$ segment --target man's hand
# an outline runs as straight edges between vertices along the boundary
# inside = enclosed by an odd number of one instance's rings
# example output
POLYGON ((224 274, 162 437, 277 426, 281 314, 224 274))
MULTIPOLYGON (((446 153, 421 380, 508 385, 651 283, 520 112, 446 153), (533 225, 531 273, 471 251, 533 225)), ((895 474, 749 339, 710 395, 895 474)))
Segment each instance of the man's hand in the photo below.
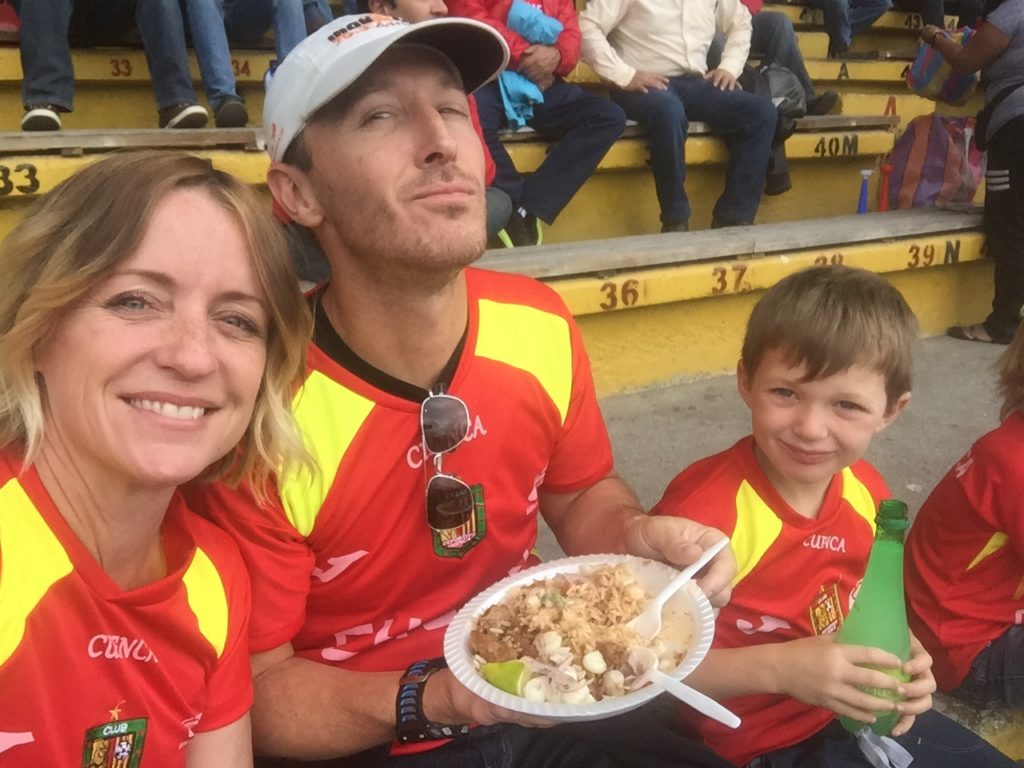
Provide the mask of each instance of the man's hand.
MULTIPOLYGON (((903 689, 911 690, 912 695, 920 690, 909 683, 901 685, 899 680, 877 669, 902 667, 899 657, 876 648, 837 643, 834 633, 791 641, 777 646, 781 654, 778 665, 778 692, 787 694, 807 704, 828 709, 840 716, 867 724, 875 722, 875 711, 891 711, 897 709, 897 702, 867 694, 862 688, 886 689, 897 693, 903 689)), ((910 708, 916 716, 920 711, 915 702, 910 708)))
MULTIPOLYGON (((680 517, 639 515, 631 521, 626 531, 626 549, 630 554, 659 560, 681 567, 694 562, 707 546, 726 536, 719 530, 680 517)), ((731 594, 731 582, 737 571, 736 559, 730 547, 726 547, 710 561, 696 581, 714 606, 721 607, 727 603, 731 594)))
POLYGON ((474 723, 482 725, 493 725, 499 723, 512 723, 527 727, 549 727, 554 725, 556 721, 518 713, 491 703, 475 695, 461 684, 449 670, 442 670, 431 676, 425 685, 423 703, 424 715, 431 721, 441 723, 474 723))
POLYGON ((902 668, 911 680, 899 687, 898 693, 905 699, 897 704, 897 711, 902 715, 892 730, 891 736, 901 736, 909 731, 917 716, 932 708, 932 695, 936 690, 937 686, 931 670, 932 659, 917 638, 911 633, 911 658, 902 668))
POLYGON ((636 70, 635 74, 627 85, 625 86, 624 90, 638 92, 646 94, 652 89, 657 90, 667 90, 669 81, 664 76, 640 70, 636 70))
POLYGON ((547 89, 554 80, 555 71, 561 62, 561 55, 556 47, 541 45, 531 45, 521 54, 518 71, 529 78, 543 90, 547 89))
POLYGON ((703 78, 710 81, 714 87, 724 91, 729 91, 739 89, 740 87, 735 77, 728 71, 721 68, 708 71, 703 78))

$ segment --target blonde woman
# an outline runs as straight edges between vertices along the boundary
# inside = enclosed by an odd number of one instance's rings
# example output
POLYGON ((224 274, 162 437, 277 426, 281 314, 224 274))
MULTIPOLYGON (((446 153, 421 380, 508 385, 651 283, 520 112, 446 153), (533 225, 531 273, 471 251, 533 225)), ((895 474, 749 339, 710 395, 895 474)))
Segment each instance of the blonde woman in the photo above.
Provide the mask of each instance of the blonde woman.
POLYGON ((248 581, 237 552, 224 534, 188 509, 175 488, 195 478, 245 480, 261 488, 275 466, 305 457, 288 407, 311 327, 281 234, 252 190, 200 158, 183 154, 140 153, 101 160, 67 180, 36 204, 0 246, 0 495, 0 762, 6 765, 177 766, 197 768, 252 765, 248 712, 251 696, 246 637, 249 608, 248 581))

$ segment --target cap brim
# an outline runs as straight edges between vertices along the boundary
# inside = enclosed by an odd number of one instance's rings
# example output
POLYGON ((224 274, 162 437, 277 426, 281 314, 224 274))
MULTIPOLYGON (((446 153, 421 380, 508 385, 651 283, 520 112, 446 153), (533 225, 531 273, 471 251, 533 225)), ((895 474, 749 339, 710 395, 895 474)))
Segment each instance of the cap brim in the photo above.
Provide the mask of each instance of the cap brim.
POLYGON ((412 25, 408 32, 392 43, 419 43, 436 48, 451 60, 461 75, 466 92, 471 93, 497 76, 508 63, 509 55, 507 46, 498 32, 486 24, 470 19, 450 17, 421 22, 412 25))

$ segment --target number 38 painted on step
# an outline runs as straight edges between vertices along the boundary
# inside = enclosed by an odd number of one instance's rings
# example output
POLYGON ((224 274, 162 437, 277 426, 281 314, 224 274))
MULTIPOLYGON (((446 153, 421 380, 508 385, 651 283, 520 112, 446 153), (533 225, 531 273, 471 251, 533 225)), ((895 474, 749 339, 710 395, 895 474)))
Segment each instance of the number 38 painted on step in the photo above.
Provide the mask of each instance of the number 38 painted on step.
POLYGON ((32 163, 21 163, 11 168, 5 165, 0 165, 0 197, 10 195, 15 191, 25 194, 31 194, 37 192, 41 186, 37 176, 37 169, 32 163))

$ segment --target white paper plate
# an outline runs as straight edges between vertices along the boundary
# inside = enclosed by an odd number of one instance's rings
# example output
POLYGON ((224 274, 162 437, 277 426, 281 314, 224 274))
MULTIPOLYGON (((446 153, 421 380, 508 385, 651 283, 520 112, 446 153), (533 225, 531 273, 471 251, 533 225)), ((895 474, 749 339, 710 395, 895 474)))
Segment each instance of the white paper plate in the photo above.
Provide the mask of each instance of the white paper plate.
MULTIPOLYGON (((636 578, 651 596, 655 594, 679 571, 663 563, 626 555, 589 555, 562 559, 542 564, 507 577, 476 596, 459 611, 446 630, 444 652, 448 665, 459 682, 483 699, 516 712, 569 722, 601 719, 639 707, 661 693, 661 689, 650 685, 620 697, 606 697, 600 701, 580 704, 534 702, 505 692, 486 682, 477 672, 469 646, 469 637, 478 617, 491 606, 501 601, 509 589, 552 577, 558 574, 573 574, 594 566, 623 563, 629 565, 636 578)), ((664 611, 685 611, 693 618, 695 641, 672 676, 682 679, 697 667, 711 646, 714 634, 714 612, 706 596, 691 582, 688 587, 680 590, 666 603, 664 611)))

